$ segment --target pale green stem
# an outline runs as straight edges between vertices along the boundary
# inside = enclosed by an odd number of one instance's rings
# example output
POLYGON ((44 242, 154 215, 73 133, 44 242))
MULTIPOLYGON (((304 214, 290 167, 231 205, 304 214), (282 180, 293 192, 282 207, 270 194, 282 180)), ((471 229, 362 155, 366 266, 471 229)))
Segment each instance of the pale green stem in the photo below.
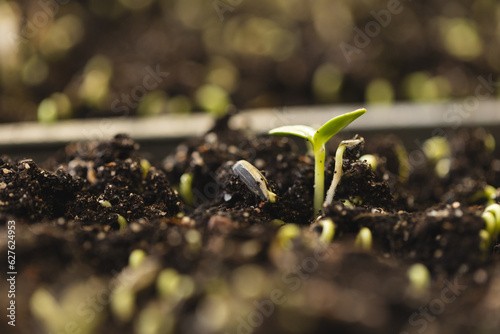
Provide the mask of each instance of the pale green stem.
POLYGON ((317 214, 322 208, 324 196, 324 170, 325 158, 326 154, 325 153, 325 148, 323 144, 319 147, 314 147, 315 163, 314 196, 314 214, 317 214))
POLYGON ((346 145, 342 143, 341 143, 338 148, 336 152, 335 161, 335 166, 334 173, 331 185, 327 193, 327 196, 325 202, 327 204, 331 204, 335 195, 336 189, 341 179, 343 172, 342 166, 343 164, 343 155, 345 151, 346 147, 346 145))

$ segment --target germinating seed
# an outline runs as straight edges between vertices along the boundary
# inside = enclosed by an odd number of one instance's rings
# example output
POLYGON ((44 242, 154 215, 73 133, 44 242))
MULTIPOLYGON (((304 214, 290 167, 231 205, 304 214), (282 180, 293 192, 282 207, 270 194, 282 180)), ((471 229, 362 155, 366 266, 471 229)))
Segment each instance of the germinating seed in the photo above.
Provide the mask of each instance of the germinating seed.
POLYGON ((262 175, 258 169, 248 162, 244 160, 239 160, 232 168, 233 172, 240 177, 240 178, 251 191, 255 194, 260 197, 265 201, 269 201, 273 202, 275 198, 275 194, 269 191, 267 186, 267 182, 266 178, 262 175))

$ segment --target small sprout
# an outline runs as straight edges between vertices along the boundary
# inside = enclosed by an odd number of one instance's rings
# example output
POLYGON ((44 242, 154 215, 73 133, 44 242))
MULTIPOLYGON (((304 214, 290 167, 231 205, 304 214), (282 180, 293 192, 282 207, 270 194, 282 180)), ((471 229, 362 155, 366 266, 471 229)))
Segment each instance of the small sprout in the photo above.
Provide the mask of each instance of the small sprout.
POLYGON ((117 221, 119 225, 120 230, 122 230, 126 228, 128 224, 127 220, 121 215, 118 214, 117 217, 117 221))
POLYGON ((366 109, 358 109, 358 110, 338 116, 328 121, 317 130, 305 125, 284 126, 273 129, 269 131, 269 134, 274 135, 293 135, 301 137, 309 141, 313 147, 315 162, 314 197, 314 210, 316 213, 320 211, 324 200, 324 177, 325 149, 325 145, 328 140, 343 129, 348 125, 359 117, 366 113, 366 109))
POLYGON ((368 227, 364 227, 362 228, 361 228, 355 240, 355 247, 360 250, 366 251, 370 251, 372 248, 372 234, 368 227))
POLYGON ((117 317, 120 321, 125 322, 129 321, 132 317, 135 311, 135 304, 136 300, 134 291, 130 288, 122 286, 113 291, 111 296, 110 305, 112 313, 117 317))
POLYGON ((146 254, 144 250, 140 249, 135 249, 137 250, 132 251, 129 257, 129 266, 133 268, 136 268, 143 263, 143 262, 147 255, 146 254))
POLYGON ((371 166, 371 168, 374 172, 377 168, 377 160, 375 156, 370 154, 367 154, 362 156, 358 159, 361 161, 364 161, 371 166))
POLYGON ((141 310, 134 324, 135 333, 144 334, 167 334, 174 333, 175 321, 174 316, 170 313, 166 314, 162 309, 161 304, 157 302, 151 302, 141 310))
POLYGON ((485 211, 482 215, 483 221, 484 221, 486 226, 486 230, 490 235, 494 235, 496 228, 496 222, 495 215, 490 211, 485 211))
POLYGON ((495 150, 496 144, 495 137, 490 133, 488 133, 484 139, 484 144, 487 150, 491 153, 493 153, 495 150))
POLYGON ((426 140, 423 144, 422 148, 424 153, 429 160, 433 162, 437 162, 439 160, 450 156, 451 152, 450 146, 448 140, 444 137, 439 136, 435 136, 426 140))
POLYGON ((405 148, 401 143, 397 143, 394 149, 399 163, 398 174, 399 181, 404 184, 408 182, 410 171, 410 165, 407 152, 405 148))
POLYGON ((488 206, 483 213, 482 217, 486 224, 486 229, 489 233, 493 243, 497 239, 500 233, 500 205, 496 203, 488 206))
POLYGON ((320 236, 320 240, 324 243, 326 244, 330 243, 333 239, 335 232, 335 226, 332 219, 322 219, 318 221, 318 225, 322 226, 322 231, 320 236))
POLYGON ((192 173, 183 173, 180 179, 179 193, 182 198, 187 205, 193 205, 194 201, 194 195, 192 190, 193 178, 194 178, 192 173))
POLYGON ((331 185, 328 191, 324 204, 327 205, 331 204, 335 195, 336 189, 340 181, 343 174, 343 167, 342 169, 343 161, 343 155, 346 148, 353 148, 361 144, 363 140, 356 139, 351 140, 345 140, 340 143, 337 149, 335 159, 335 167, 334 174, 331 185))
POLYGON ((255 166, 244 160, 239 160, 232 168, 233 172, 240 177, 240 178, 250 190, 255 194, 260 197, 265 201, 268 201, 272 203, 276 203, 276 194, 272 192, 268 189, 268 183, 266 179, 255 166))
POLYGON ((480 250, 482 253, 482 259, 485 260, 487 259, 489 253, 492 240, 490 233, 487 230, 483 229, 479 231, 480 242, 479 246, 480 250))
POLYGON ((157 279, 156 284, 157 289, 160 296, 168 298, 174 298, 178 300, 191 297, 195 290, 195 283, 191 277, 186 275, 180 275, 175 269, 167 268, 160 272, 157 279))
POLYGON ((495 204, 497 196, 497 189, 494 187, 490 185, 486 185, 484 189, 480 190, 473 195, 468 199, 468 202, 473 203, 480 201, 486 201, 486 205, 490 205, 495 204))
POLYGON ((99 204, 103 207, 108 208, 112 207, 111 203, 109 201, 105 200, 99 200, 99 204))
POLYGON ((407 271, 407 276, 409 280, 410 284, 410 289, 413 294, 419 296, 425 293, 429 289, 430 285, 430 281, 431 279, 430 274, 426 266, 422 264, 418 263, 411 266, 407 271))
POLYGON ((286 224, 279 229, 276 236, 276 240, 278 244, 282 249, 289 250, 292 248, 292 240, 296 238, 300 235, 300 229, 298 225, 294 224, 286 224))
POLYGON ((142 175, 143 179, 145 179, 149 170, 151 167, 151 163, 146 159, 142 159, 140 160, 140 164, 142 171, 142 175))
POLYGON ((447 177, 450 171, 451 165, 451 159, 447 158, 443 158, 439 160, 438 160, 435 166, 435 171, 439 178, 443 179, 447 177))

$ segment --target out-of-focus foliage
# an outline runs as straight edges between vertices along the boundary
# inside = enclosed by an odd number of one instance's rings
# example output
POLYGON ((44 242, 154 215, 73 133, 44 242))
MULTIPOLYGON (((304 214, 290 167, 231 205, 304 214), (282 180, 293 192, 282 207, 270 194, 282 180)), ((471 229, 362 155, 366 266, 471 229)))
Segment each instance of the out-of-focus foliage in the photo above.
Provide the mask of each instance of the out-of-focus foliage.
POLYGON ((479 84, 493 98, 498 96, 497 78, 500 71, 500 2, 492 0, 429 1, 303 0, 31 0, 12 1, 0 0, 0 122, 32 120, 39 119, 46 122, 72 117, 148 115, 206 110, 218 115, 230 103, 242 108, 349 102, 391 103, 397 100, 438 101, 474 95, 479 84))

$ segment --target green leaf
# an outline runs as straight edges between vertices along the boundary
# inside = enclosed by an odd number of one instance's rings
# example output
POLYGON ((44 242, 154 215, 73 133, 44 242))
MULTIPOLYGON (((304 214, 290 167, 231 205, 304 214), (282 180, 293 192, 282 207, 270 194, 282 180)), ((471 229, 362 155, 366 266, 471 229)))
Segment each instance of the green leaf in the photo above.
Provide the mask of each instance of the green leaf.
POLYGON ((311 127, 303 125, 292 125, 290 126, 283 126, 273 129, 269 131, 269 134, 274 135, 293 135, 301 137, 308 140, 312 142, 316 131, 311 127))
POLYGON ((313 136, 313 140, 323 145, 333 136, 339 132, 359 117, 366 113, 366 109, 359 109, 352 112, 340 115, 332 119, 327 122, 321 127, 318 130, 313 136))

